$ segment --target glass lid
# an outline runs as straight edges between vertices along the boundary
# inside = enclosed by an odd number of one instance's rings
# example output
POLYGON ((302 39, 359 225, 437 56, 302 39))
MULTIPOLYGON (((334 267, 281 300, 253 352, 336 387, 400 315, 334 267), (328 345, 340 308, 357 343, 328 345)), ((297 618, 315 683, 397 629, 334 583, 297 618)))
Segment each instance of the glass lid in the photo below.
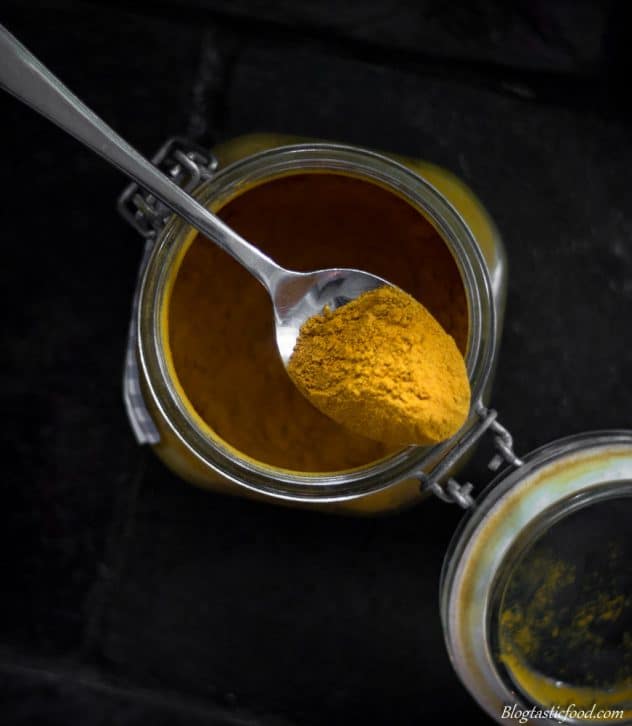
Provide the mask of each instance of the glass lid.
POLYGON ((632 432, 605 432, 578 436, 555 442, 527 456, 522 465, 496 478, 476 499, 476 503, 455 534, 444 563, 441 586, 442 619, 447 647, 457 674, 483 708, 500 723, 632 723, 632 432))

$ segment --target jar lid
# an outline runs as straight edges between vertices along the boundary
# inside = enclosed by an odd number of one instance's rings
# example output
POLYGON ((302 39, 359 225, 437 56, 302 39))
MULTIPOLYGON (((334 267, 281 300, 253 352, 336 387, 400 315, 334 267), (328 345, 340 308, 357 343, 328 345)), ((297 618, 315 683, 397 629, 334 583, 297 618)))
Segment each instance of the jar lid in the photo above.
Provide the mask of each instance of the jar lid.
POLYGON ((521 723, 632 723, 632 442, 632 432, 589 433, 556 441, 528 455, 517 468, 498 476, 481 494, 456 531, 445 559, 441 581, 441 613, 447 647, 456 672, 480 705, 500 723, 522 718, 521 723))

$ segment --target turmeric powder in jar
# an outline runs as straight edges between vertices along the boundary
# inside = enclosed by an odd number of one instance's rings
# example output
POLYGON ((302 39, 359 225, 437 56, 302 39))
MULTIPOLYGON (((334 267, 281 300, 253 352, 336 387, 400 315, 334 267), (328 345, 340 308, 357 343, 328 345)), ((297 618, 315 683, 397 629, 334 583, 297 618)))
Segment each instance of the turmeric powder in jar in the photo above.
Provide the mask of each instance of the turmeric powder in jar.
MULTIPOLYGON (((168 298, 168 341, 174 370, 184 396, 213 433, 242 454, 271 466, 306 472, 327 472, 365 466, 402 447, 380 443, 350 432, 321 413, 305 399, 290 380, 275 347, 272 307, 263 287, 231 257, 200 235, 193 235, 182 257, 168 298)), ((285 267, 301 271, 337 266, 363 269, 387 279, 420 301, 454 340, 464 355, 468 329, 466 296, 459 270, 448 248, 430 222, 406 200, 375 183, 344 174, 308 172, 274 178, 247 189, 225 202, 216 213, 230 226, 285 267)))

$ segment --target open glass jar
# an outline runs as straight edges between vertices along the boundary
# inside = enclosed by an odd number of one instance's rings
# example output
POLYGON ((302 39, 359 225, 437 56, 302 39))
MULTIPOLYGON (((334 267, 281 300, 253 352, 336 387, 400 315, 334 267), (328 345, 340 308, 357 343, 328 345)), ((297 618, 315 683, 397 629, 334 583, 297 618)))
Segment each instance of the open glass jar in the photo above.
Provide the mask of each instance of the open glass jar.
MULTIPOLYGON (((154 424, 148 434, 135 426, 165 463, 187 480, 214 489, 350 513, 386 512, 416 502, 432 486, 461 458, 463 440, 480 427, 479 413, 488 394, 496 353, 506 286, 505 252, 493 225, 473 194, 446 172, 434 172, 466 202, 461 215, 436 188, 405 164, 369 151, 331 144, 311 143, 273 148, 243 158, 209 174, 205 180, 195 172, 193 194, 287 267, 301 269, 335 266, 361 267, 392 280, 418 297, 460 340, 472 386, 473 401, 478 402, 460 436, 435 447, 383 451, 349 438, 342 429, 325 429, 324 421, 306 420, 309 412, 287 391, 282 399, 247 398, 254 377, 261 376, 261 387, 291 387, 283 374, 269 373, 270 361, 260 363, 265 375, 255 368, 246 370, 221 415, 207 412, 216 403, 196 397, 194 376, 185 367, 193 352, 178 350, 178 331, 192 325, 191 317, 200 318, 198 338, 208 337, 218 319, 230 313, 219 309, 222 280, 237 272, 220 259, 200 250, 201 243, 185 224, 154 209, 150 218, 161 230, 146 227, 151 239, 139 294, 133 336, 139 376, 128 389, 128 410, 138 419, 138 391, 147 409, 140 418, 154 424), (334 228, 344 224, 351 228, 344 239, 353 237, 353 226, 365 225, 367 209, 373 210, 372 233, 382 223, 385 235, 406 216, 408 247, 400 252, 399 268, 392 268, 399 253, 395 239, 392 255, 384 255, 383 245, 374 249, 375 265, 367 263, 371 250, 356 235, 352 258, 335 246, 321 255, 327 240, 341 237, 334 228), (277 439, 305 423, 302 440, 296 440, 285 455, 273 451, 274 437, 254 448, 240 436, 250 422, 271 427, 286 408, 293 412, 275 434, 277 439), (274 229, 258 240, 257 233, 267 219, 296 215, 294 234, 304 240, 318 223, 320 239, 310 246, 297 240, 289 249, 273 249, 274 229), (200 284, 218 289, 211 310, 202 310, 201 293, 187 306, 185 286, 204 268, 209 278, 200 284), (446 306, 449 284, 460 299, 460 308, 446 306), (242 418, 226 423, 231 405, 244 411, 242 418), (476 239, 462 214, 469 214, 479 231, 476 239), (320 450, 319 454, 305 464, 298 455, 320 450), (323 227, 322 218, 332 218, 337 213, 343 217, 323 227), (432 277, 438 265, 443 270, 440 281, 432 277), (337 460, 330 453, 336 448, 345 450, 337 460), (314 256, 295 260, 305 249, 314 256), (436 299, 427 300, 430 286, 436 299)), ((212 371, 201 371, 209 385, 231 367, 247 366, 252 351, 243 347, 212 371)), ((244 276, 230 278, 241 294, 254 298, 261 291, 244 276)), ((197 368, 226 344, 226 335, 203 353, 195 351, 197 368)), ((257 307, 269 305, 263 296, 235 325, 249 325, 257 307)), ((162 153, 168 165, 181 162, 171 146, 162 153)), ((220 399, 233 382, 226 379, 214 392, 220 399)), ((154 200, 143 199, 140 206, 145 220, 154 200)), ((217 156, 235 155, 234 148, 216 150, 217 156)), ((265 332, 273 351, 271 317, 265 332)), ((256 348, 260 361, 267 352, 256 348)))
POLYGON ((139 442, 151 444, 160 458, 184 479, 217 491, 348 514, 383 513, 412 504, 431 493, 469 510, 446 556, 441 586, 441 607, 446 643, 456 671, 477 700, 499 723, 539 708, 533 723, 557 723, 561 719, 620 723, 632 713, 632 587, 624 518, 611 528, 612 511, 627 511, 632 500, 632 435, 624 432, 593 434, 554 443, 520 460, 514 452, 512 438, 487 406, 503 317, 507 275, 504 247, 492 222, 472 192, 448 172, 424 162, 333 144, 261 135, 239 138, 215 148, 212 155, 177 140, 170 141, 155 159, 173 178, 245 236, 290 269, 355 266, 392 280, 422 301, 454 337, 465 356, 474 401, 469 419, 456 437, 436 447, 384 451, 371 448, 311 417, 294 398, 267 399, 284 381, 295 394, 283 369, 277 377, 270 361, 276 358, 271 321, 259 316, 270 304, 257 282, 240 276, 213 248, 152 198, 131 185, 120 199, 119 209, 147 240, 132 320, 125 378, 126 405, 139 442), (474 501, 470 484, 459 485, 454 476, 470 450, 489 431, 498 451, 489 467, 505 469, 474 501), (236 321, 223 305, 226 288, 253 302, 236 321), (603 528, 603 536, 578 538, 573 516, 603 528), (582 662, 586 672, 568 666, 582 649, 596 656, 582 662), (292 443, 284 449, 273 445, 284 434, 292 443), (205 382, 213 389, 210 398, 198 394, 205 382), (340 242, 341 236, 355 244, 352 255, 340 242), (233 341, 235 327, 245 330, 240 344, 233 341), (278 244, 293 231, 292 244, 278 244), (303 438, 291 440, 295 428, 303 438))

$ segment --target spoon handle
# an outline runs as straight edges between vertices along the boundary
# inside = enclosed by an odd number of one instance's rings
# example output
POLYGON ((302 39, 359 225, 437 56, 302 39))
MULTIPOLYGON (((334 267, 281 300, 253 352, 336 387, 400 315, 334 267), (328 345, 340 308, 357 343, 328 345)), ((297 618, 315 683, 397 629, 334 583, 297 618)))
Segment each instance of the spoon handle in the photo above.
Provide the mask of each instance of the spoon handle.
POLYGON ((269 291, 273 290, 277 281, 286 271, 231 229, 164 175, 106 124, 67 88, 12 35, 0 24, 0 86, 64 130, 136 181, 139 185, 153 194, 177 214, 231 255, 254 275, 269 291))

